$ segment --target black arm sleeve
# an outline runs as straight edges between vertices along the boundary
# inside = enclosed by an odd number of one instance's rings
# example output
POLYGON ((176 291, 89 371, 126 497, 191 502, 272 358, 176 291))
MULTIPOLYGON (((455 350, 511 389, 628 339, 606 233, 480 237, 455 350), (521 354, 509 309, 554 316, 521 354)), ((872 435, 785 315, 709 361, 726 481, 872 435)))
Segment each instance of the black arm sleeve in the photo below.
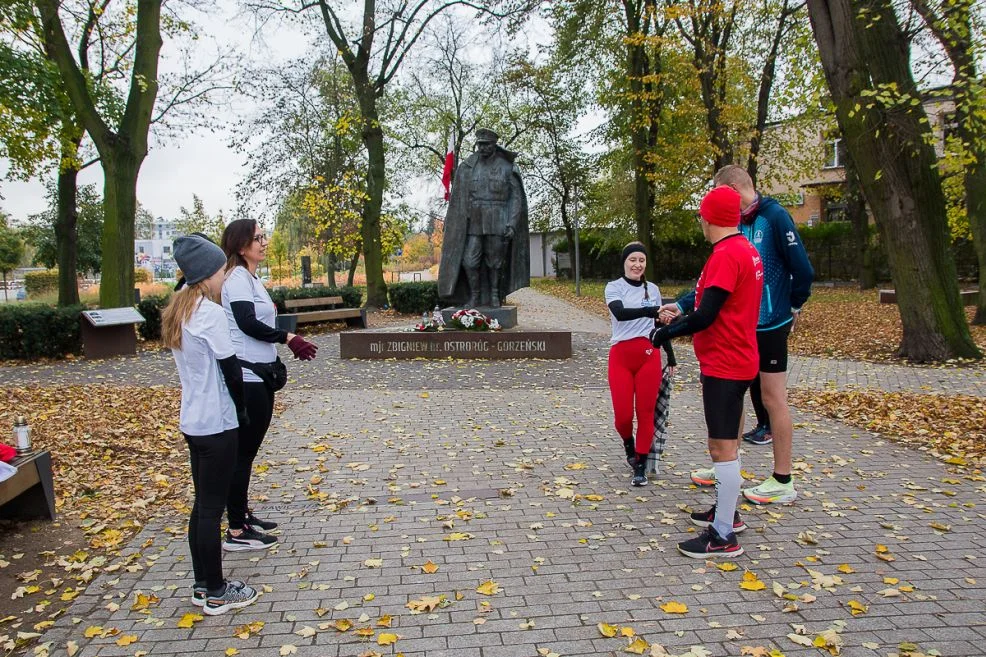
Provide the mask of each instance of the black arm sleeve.
POLYGON ((671 340, 663 342, 663 348, 666 353, 666 362, 667 366, 672 367, 676 367, 677 363, 674 351, 672 345, 671 340))
POLYGON ((287 339, 287 331, 271 327, 256 319, 255 308, 253 303, 249 301, 234 301, 230 305, 237 327, 246 335, 260 341, 272 343, 285 343, 287 339))
POLYGON ((657 329, 652 335, 652 342, 656 345, 675 337, 693 334, 709 327, 715 320, 729 295, 729 291, 716 287, 710 287, 704 291, 702 300, 698 309, 683 318, 671 324, 657 329))
POLYGON ((238 414, 239 415, 245 411, 245 403, 242 370, 236 355, 221 359, 217 359, 223 377, 238 414))
POLYGON ((656 318, 659 310, 657 306, 651 306, 636 308, 624 308, 622 301, 617 300, 610 303, 608 306, 613 315, 619 321, 625 321, 634 320, 642 318, 656 318))

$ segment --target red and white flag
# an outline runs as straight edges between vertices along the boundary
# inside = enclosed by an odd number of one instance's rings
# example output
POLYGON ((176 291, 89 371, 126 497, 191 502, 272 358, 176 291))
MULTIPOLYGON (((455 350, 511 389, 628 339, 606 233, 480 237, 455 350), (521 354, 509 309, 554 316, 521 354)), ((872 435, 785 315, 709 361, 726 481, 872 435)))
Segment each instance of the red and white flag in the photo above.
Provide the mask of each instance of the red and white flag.
POLYGON ((450 196, 450 190, 454 165, 454 140, 450 133, 447 148, 442 175, 442 183, 445 190, 444 198, 447 202, 450 196))

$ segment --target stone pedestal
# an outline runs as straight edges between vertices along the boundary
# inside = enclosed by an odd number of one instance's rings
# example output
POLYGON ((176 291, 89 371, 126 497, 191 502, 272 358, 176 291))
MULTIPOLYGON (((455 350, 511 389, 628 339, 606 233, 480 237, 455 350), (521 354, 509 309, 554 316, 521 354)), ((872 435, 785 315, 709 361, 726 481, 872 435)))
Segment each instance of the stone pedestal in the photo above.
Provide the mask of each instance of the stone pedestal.
MULTIPOLYGON (((504 305, 498 308, 494 308, 486 306, 479 306, 474 309, 491 319, 496 319, 504 330, 514 328, 517 324, 517 306, 504 305)), ((452 314, 464 308, 458 307, 448 307, 441 310, 446 326, 451 320, 452 314)))
POLYGON ((502 331, 494 332, 452 331, 430 332, 404 331, 356 331, 340 333, 340 357, 345 358, 379 359, 450 358, 473 359, 522 359, 526 358, 563 359, 572 357, 571 331, 502 331))

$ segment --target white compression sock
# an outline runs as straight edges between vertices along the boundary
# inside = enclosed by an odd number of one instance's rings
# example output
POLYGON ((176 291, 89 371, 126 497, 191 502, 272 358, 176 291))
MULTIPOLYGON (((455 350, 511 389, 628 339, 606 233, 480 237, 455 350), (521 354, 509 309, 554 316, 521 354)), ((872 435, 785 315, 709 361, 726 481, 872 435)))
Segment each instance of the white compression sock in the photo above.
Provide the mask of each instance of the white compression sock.
POLYGON ((726 537, 733 532, 733 521, 741 486, 740 462, 736 460, 723 462, 716 462, 714 466, 716 477, 716 513, 713 526, 721 537, 726 537))

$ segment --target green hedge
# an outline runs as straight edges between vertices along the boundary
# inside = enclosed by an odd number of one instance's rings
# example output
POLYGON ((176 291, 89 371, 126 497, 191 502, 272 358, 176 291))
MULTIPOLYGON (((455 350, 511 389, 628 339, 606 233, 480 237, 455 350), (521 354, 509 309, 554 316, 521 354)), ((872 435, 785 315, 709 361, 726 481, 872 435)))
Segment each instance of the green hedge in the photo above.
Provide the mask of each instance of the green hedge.
POLYGON ((398 312, 408 314, 418 314, 431 311, 439 303, 438 284, 433 281, 395 283, 388 286, 388 294, 391 307, 398 312))
POLYGON ((26 272, 24 277, 27 294, 31 296, 44 294, 52 290, 57 290, 59 273, 57 268, 47 270, 26 272))
POLYGON ((138 312, 144 317, 145 322, 138 324, 138 331, 142 338, 146 340, 158 340, 161 336, 161 314, 170 299, 170 294, 163 296, 156 296, 154 295, 142 298, 137 307, 138 312))
POLYGON ((29 304, 7 304, 0 306, 0 359, 11 359, 61 358, 68 354, 81 354, 80 313, 85 307, 77 306, 58 308, 42 304, 27 303, 29 304))
MULTIPOLYGON (((350 286, 335 288, 323 286, 306 288, 289 288, 268 290, 270 295, 280 314, 288 312, 284 305, 284 300, 305 299, 335 296, 341 296, 343 300, 343 307, 358 308, 362 306, 362 293, 358 288, 350 286)), ((314 310, 319 307, 312 307, 305 310, 314 310)))
MULTIPOLYGON (((284 301, 290 299, 300 299, 333 296, 341 296, 345 307, 360 307, 362 300, 362 292, 354 287, 330 288, 325 286, 310 288, 293 288, 269 290, 270 295, 278 309, 278 313, 286 313, 284 301)), ((146 340, 158 340, 161 336, 161 313, 170 300, 170 294, 165 296, 150 296, 142 299, 137 308, 141 315, 145 318, 145 322, 138 325, 141 337, 146 340)))

